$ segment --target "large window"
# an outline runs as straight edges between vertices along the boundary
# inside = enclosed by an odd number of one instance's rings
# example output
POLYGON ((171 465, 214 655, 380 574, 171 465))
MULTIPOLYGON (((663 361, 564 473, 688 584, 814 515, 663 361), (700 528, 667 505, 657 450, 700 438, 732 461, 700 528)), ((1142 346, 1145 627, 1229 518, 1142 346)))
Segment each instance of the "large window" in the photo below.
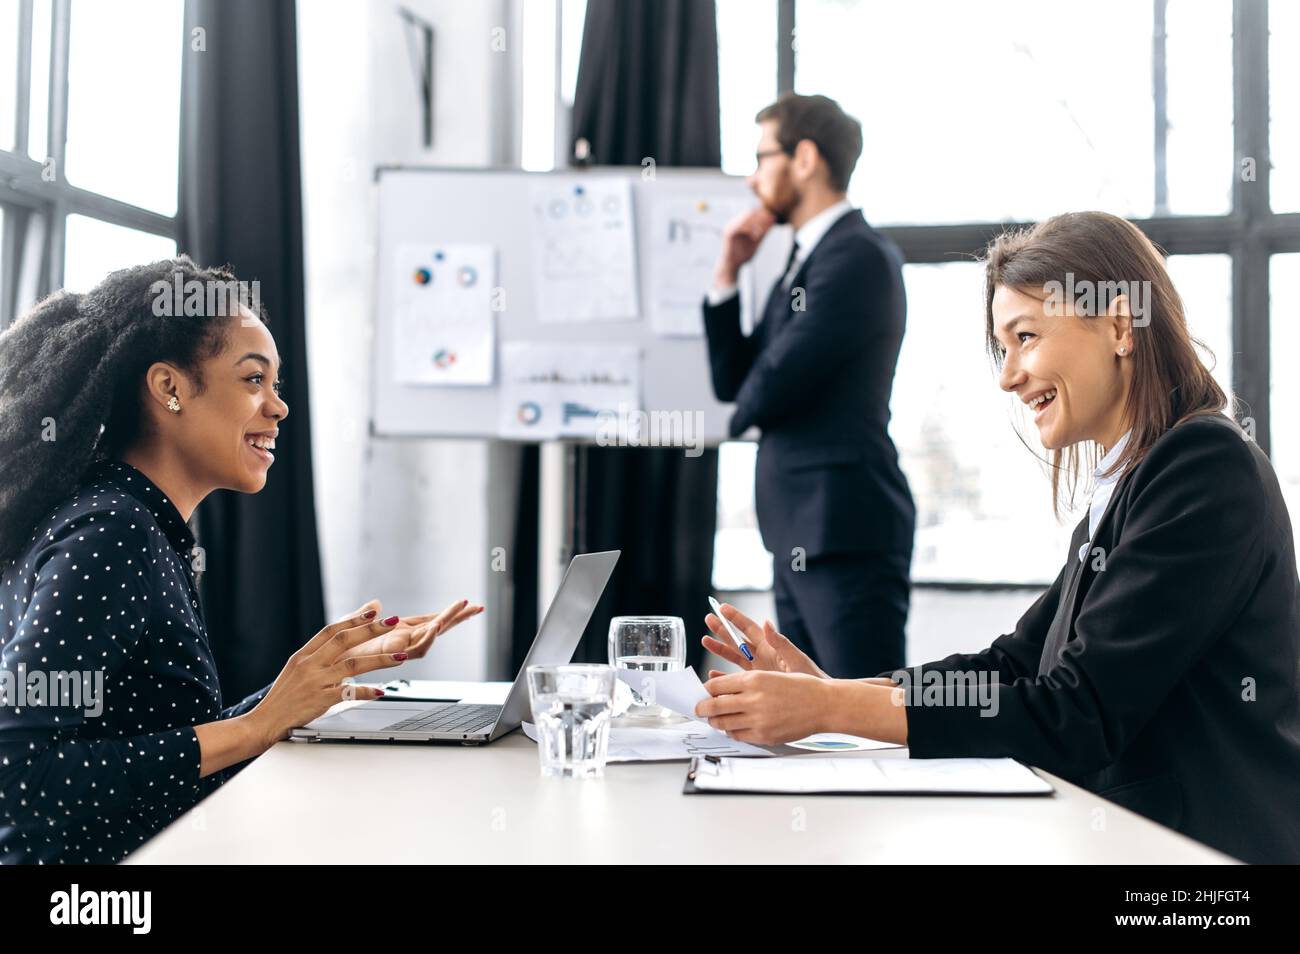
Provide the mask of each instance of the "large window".
POLYGON ((716 0, 716 23, 718 40, 720 122, 723 172, 734 175, 748 175, 753 171, 756 136, 753 120, 758 111, 772 102, 777 93, 777 21, 775 5, 756 3, 752 0, 716 0))
POLYGON ((1004 579, 1051 583, 1069 541, 1069 528, 1042 517, 1048 498, 1038 437, 1022 405, 997 387, 996 376, 983 348, 982 271, 972 262, 905 265, 909 320, 895 381, 891 430, 918 509, 912 573, 915 579, 995 582, 1004 579))
POLYGON ((529 171, 548 171, 568 164, 567 148, 569 112, 573 106, 586 10, 586 0, 526 0, 521 5, 522 41, 521 167, 529 171))
POLYGON ((1269 5, 1269 87, 1270 119, 1269 142, 1272 167, 1270 185, 1271 209, 1276 212, 1300 212, 1300 55, 1300 3, 1275 1, 1269 5))
POLYGON ((1152 4, 1127 0, 1089 0, 1087 5, 1059 0, 1005 0, 995 4, 940 0, 893 4, 836 0, 799 0, 795 90, 829 94, 863 123, 865 146, 850 196, 879 224, 1039 219, 1066 209, 1100 208, 1127 216, 1146 216, 1158 211, 1225 213, 1230 203, 1232 142, 1232 27, 1230 0, 1175 0, 1168 4, 1163 48, 1168 94, 1162 108, 1154 94, 1152 4), (1164 170, 1153 132, 1159 106, 1166 120, 1164 170))
POLYGON ((1296 536, 1300 539, 1300 378, 1295 367, 1296 359, 1300 354, 1300 323, 1292 293, 1300 288, 1300 252, 1272 256, 1271 265, 1271 363, 1273 430, 1272 458, 1287 504, 1296 536))
POLYGON ((42 296, 62 286, 84 291, 114 269, 176 254, 181 60, 184 51, 183 4, 177 0, 134 0, 128 17, 119 5, 89 0, 0 0, 0 327, 4 327, 42 296))
MULTIPOLYGON (((1169 254, 1168 267, 1185 303, 1191 333, 1206 346, 1202 356, 1273 458, 1296 513, 1300 499, 1300 393, 1293 393, 1285 357, 1299 353, 1285 294, 1299 279, 1300 233, 1300 92, 1294 47, 1300 40, 1300 5, 1279 0, 1097 0, 1091 3, 1033 0, 978 5, 952 0, 888 4, 859 0, 780 0, 730 26, 719 2, 719 43, 723 52, 746 36, 770 69, 768 40, 781 23, 779 48, 789 45, 783 88, 832 96, 863 122, 865 147, 850 187, 850 199, 899 244, 907 261, 908 323, 893 393, 891 432, 916 499, 918 517, 913 574, 918 583, 1013 585, 1048 583, 1060 566, 1077 512, 1058 524, 1051 516, 1050 487, 1032 425, 1000 390, 984 351, 980 269, 972 259, 998 230, 1063 211, 1098 208, 1131 218, 1169 254)), ((753 448, 732 442, 722 446, 715 587, 765 589, 772 579, 752 514, 753 448)), ((752 80, 744 93, 723 99, 724 143, 736 138, 734 173, 752 170, 753 114, 774 89, 752 80)))

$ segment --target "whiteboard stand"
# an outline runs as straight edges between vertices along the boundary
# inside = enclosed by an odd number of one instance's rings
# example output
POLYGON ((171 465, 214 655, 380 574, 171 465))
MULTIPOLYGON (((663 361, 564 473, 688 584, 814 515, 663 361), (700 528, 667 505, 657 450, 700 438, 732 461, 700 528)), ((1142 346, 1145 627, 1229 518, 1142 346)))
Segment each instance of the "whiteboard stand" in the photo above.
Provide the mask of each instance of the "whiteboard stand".
POLYGON ((546 441, 539 444, 539 506, 538 562, 539 574, 537 594, 539 626, 561 581, 564 571, 573 555, 572 549, 575 521, 575 478, 577 445, 571 441, 546 441))

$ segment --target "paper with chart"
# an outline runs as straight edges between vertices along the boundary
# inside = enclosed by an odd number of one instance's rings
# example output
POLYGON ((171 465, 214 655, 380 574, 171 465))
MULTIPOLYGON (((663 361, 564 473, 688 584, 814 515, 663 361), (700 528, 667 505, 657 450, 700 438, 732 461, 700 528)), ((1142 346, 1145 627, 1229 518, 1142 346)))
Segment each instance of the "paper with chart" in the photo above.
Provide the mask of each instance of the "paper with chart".
POLYGON ((898 744, 840 733, 818 733, 799 740, 787 743, 791 747, 811 752, 840 753, 900 747, 898 744))
POLYGON ((762 760, 724 759, 719 765, 702 761, 696 765, 694 785, 700 791, 735 791, 792 794, 834 793, 917 794, 1049 794, 1053 786, 1026 767, 1010 758, 905 759, 901 758, 813 758, 798 756, 762 760))
POLYGON ((498 433, 501 437, 531 440, 577 437, 594 439, 620 421, 632 421, 640 408, 640 346, 635 344, 590 345, 564 342, 535 342, 517 341, 503 343, 500 354, 500 379, 498 403, 498 433))
MULTIPOLYGON (((701 722, 689 722, 650 727, 611 725, 606 761, 611 763, 630 762, 686 761, 692 758, 712 755, 716 757, 770 757, 775 754, 767 749, 737 741, 701 722)), ((525 736, 537 742, 537 732, 534 725, 525 721, 523 728, 525 736)))
POLYGON ((394 376, 400 383, 418 385, 492 385, 495 360, 495 319, 492 296, 496 281, 495 269, 496 251, 491 245, 428 242, 403 244, 397 250, 391 278, 396 292, 392 361, 394 376))
POLYGON ((607 759, 612 762, 683 761, 692 758, 712 755, 716 757, 771 757, 774 753, 764 748, 735 740, 702 722, 689 721, 657 727, 612 726, 607 759))
MULTIPOLYGON (((662 336, 703 336, 702 303, 713 281, 713 271, 720 251, 723 231, 727 223, 754 207, 754 199, 744 196, 714 194, 708 195, 658 194, 651 199, 646 213, 649 217, 651 237, 648 254, 650 324, 655 333, 662 336)), ((737 278, 743 310, 752 307, 752 267, 746 264, 737 278)))
POLYGON ((531 188, 534 293, 540 322, 567 322, 636 320, 640 317, 631 182, 624 177, 584 176, 539 179, 531 188))

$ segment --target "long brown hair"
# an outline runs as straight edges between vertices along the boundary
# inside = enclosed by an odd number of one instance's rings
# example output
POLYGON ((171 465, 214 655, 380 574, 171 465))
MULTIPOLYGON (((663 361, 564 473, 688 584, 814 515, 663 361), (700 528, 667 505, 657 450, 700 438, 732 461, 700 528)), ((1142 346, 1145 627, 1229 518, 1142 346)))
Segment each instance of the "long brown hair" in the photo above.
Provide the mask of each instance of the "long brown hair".
MULTIPOLYGON (((1131 222, 1099 211, 1057 215, 1031 227, 1006 231, 990 243, 982 260, 985 268, 986 345, 996 367, 1001 368, 1004 354, 995 334, 992 304, 996 288, 1003 285, 1042 300, 1062 289, 1089 290, 1092 308, 1081 296, 1072 302, 1076 315, 1086 318, 1107 314, 1106 294, 1140 287, 1143 295, 1141 322, 1134 321, 1132 383, 1123 412, 1132 430, 1128 441, 1109 473, 1122 472, 1141 460, 1160 436, 1181 421, 1195 414, 1223 412, 1228 399, 1196 353, 1195 346, 1205 347, 1188 333, 1183 303, 1168 274, 1161 251, 1131 222)), ((1052 451, 1050 459, 1054 511, 1060 515, 1063 494, 1070 507, 1081 479, 1082 454, 1078 445, 1052 451)), ((1090 457, 1095 460, 1098 450, 1092 445, 1090 457)))

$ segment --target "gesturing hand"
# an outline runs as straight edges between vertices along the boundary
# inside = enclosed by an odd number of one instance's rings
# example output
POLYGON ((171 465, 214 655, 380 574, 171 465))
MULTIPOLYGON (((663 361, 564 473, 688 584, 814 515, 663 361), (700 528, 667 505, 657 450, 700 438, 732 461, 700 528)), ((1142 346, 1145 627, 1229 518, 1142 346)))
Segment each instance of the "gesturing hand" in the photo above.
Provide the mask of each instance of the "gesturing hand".
POLYGON ((395 616, 378 620, 378 608, 372 608, 325 627, 290 657, 268 693, 249 715, 266 746, 286 737, 290 729, 305 725, 325 712, 333 705, 346 699, 373 699, 383 694, 376 689, 342 684, 345 678, 398 665, 409 656, 404 651, 349 655, 350 650, 394 631, 399 621, 395 616))
MULTIPOLYGON (((483 612, 485 606, 470 604, 468 600, 463 599, 450 605, 439 613, 402 617, 394 628, 347 651, 346 656, 364 656, 376 654, 404 652, 408 659, 418 659, 425 656, 438 637, 466 620, 483 612)), ((382 610, 378 601, 370 601, 358 610, 358 615, 372 609, 377 613, 382 610)))
MULTIPOLYGON (((729 603, 722 603, 721 611, 748 640, 750 649, 754 656, 753 663, 746 659, 736 647, 723 622, 713 613, 705 616, 706 625, 714 635, 702 637, 703 647, 718 656, 747 670, 763 670, 790 673, 802 673, 822 678, 830 678, 812 659, 800 650, 786 637, 775 630, 770 621, 766 621, 761 627, 753 620, 729 603)), ((722 675, 721 671, 711 670, 710 677, 722 675)))

